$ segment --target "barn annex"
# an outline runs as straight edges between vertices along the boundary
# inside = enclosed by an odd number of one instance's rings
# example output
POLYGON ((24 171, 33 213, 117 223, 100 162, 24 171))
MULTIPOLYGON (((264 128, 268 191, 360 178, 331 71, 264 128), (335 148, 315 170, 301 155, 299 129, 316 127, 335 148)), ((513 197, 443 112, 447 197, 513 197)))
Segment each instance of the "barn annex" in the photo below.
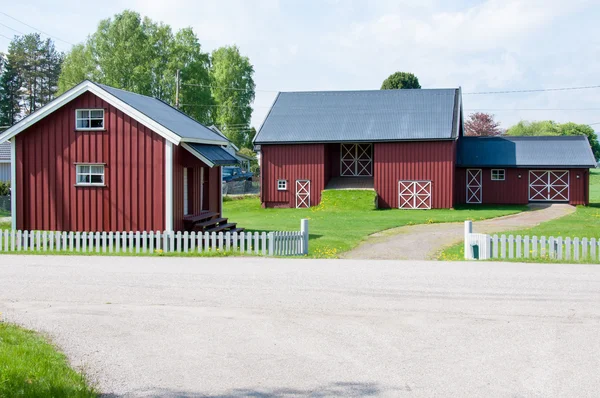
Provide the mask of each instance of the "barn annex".
POLYGON ((595 160, 586 137, 464 137, 461 89, 419 89, 413 90, 336 91, 317 92, 282 92, 277 97, 254 141, 261 161, 261 200, 264 207, 308 207, 320 204, 321 192, 326 189, 375 189, 378 207, 409 209, 450 208, 458 204, 523 204, 534 201, 588 204, 589 168, 595 167, 595 160))
POLYGON ((235 225, 220 217, 222 208, 221 187, 221 166, 238 163, 236 159, 222 148, 228 144, 228 140, 160 100, 88 81, 84 81, 0 134, 0 144, 10 139, 12 161, 12 212, 13 228, 23 230, 84 231, 167 231, 200 228, 205 231, 239 231, 235 225))

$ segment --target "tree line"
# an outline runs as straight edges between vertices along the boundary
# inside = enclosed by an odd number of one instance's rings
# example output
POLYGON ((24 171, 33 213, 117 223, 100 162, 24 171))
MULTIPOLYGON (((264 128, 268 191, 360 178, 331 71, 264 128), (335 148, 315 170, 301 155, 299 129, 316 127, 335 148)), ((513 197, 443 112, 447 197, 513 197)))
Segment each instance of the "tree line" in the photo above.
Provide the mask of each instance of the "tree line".
POLYGON ((190 27, 174 32, 169 25, 153 21, 133 11, 127 10, 108 19, 102 20, 95 31, 83 43, 76 45, 66 54, 57 52, 51 39, 42 39, 39 34, 16 36, 9 45, 8 54, 0 56, 0 125, 11 125, 77 84, 87 79, 114 87, 157 98, 175 106, 176 101, 177 71, 180 71, 180 86, 179 103, 182 111, 205 125, 215 124, 238 147, 251 147, 255 131, 249 127, 252 113, 251 105, 255 96, 254 69, 248 58, 242 55, 237 46, 225 46, 208 53, 203 51, 199 39, 190 27))

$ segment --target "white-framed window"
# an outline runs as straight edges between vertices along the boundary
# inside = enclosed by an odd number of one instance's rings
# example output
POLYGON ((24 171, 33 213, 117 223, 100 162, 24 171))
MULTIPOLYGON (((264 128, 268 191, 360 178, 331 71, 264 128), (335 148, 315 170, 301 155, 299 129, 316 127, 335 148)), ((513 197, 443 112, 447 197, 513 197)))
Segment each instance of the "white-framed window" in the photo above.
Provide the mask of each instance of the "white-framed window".
POLYGON ((76 130, 104 130, 104 109, 76 109, 76 130))
POLYGON ((491 180, 494 181, 504 181, 505 179, 505 170, 503 169, 492 169, 491 172, 491 180))
POLYGON ((105 170, 105 164, 76 164, 76 185, 81 186, 104 186, 105 184, 104 174, 105 170))
POLYGON ((277 189, 281 191, 283 191, 287 190, 287 180, 278 180, 277 183, 277 189))

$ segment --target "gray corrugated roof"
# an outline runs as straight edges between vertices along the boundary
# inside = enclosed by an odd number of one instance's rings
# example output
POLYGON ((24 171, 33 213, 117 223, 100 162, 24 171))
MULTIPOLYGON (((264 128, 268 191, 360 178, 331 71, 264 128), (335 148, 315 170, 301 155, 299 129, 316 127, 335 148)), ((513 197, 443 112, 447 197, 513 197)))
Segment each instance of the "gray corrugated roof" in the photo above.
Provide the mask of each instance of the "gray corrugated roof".
POLYGON ((578 167, 591 168, 596 166, 596 162, 587 138, 583 136, 538 136, 536 137, 463 137, 459 139, 457 165, 461 167, 578 167))
POLYGON ((364 141, 431 140, 456 138, 455 118, 459 113, 457 89, 414 89, 407 90, 334 91, 314 92, 283 92, 279 94, 255 139, 255 144, 280 143, 364 141))
POLYGON ((201 144, 195 143, 187 143, 192 149, 202 156, 207 159, 211 162, 216 165, 226 165, 237 164, 240 162, 232 155, 226 151, 222 148, 218 146, 201 144))
POLYGON ((183 113, 160 100, 150 97, 115 88, 101 84, 94 83, 122 101, 139 111, 184 139, 199 139, 224 142, 222 143, 226 145, 228 141, 222 136, 196 121, 183 113))
POLYGON ((7 142, 0 144, 0 161, 5 160, 10 160, 11 158, 11 143, 7 141, 7 142))

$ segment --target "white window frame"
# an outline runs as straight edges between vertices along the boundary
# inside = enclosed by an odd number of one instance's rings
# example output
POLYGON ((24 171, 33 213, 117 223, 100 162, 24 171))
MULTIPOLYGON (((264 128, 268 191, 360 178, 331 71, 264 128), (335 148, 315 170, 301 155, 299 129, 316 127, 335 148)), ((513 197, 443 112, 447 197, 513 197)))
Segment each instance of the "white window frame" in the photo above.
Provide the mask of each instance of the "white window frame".
POLYGON ((505 181, 505 169, 492 169, 491 172, 491 180, 494 181, 505 181), (500 177, 500 172, 502 178, 498 178, 500 177), (496 176, 494 175, 496 172, 496 176))
POLYGON ((75 186, 106 186, 105 181, 105 163, 76 163, 76 182, 75 186), (79 182, 79 175, 89 175, 91 180, 91 175, 96 175, 94 176, 101 175, 102 177, 102 182, 98 183, 90 182, 79 182), (91 173, 91 166, 98 166, 102 167, 102 174, 98 173, 91 173), (89 172, 80 172, 80 167, 89 167, 89 172))
POLYGON ((75 125, 76 131, 94 131, 105 130, 105 110, 102 108, 90 108, 88 109, 76 109, 75 114, 75 125), (78 121, 83 120, 88 120, 90 126, 93 119, 94 120, 100 120, 100 118, 91 118, 91 111, 102 111, 102 127, 83 127, 78 127, 78 121), (79 117, 79 112, 89 112, 87 117, 79 117))
POLYGON ((280 191, 287 191, 287 180, 282 179, 278 179, 280 180, 277 180, 277 190, 280 191))

